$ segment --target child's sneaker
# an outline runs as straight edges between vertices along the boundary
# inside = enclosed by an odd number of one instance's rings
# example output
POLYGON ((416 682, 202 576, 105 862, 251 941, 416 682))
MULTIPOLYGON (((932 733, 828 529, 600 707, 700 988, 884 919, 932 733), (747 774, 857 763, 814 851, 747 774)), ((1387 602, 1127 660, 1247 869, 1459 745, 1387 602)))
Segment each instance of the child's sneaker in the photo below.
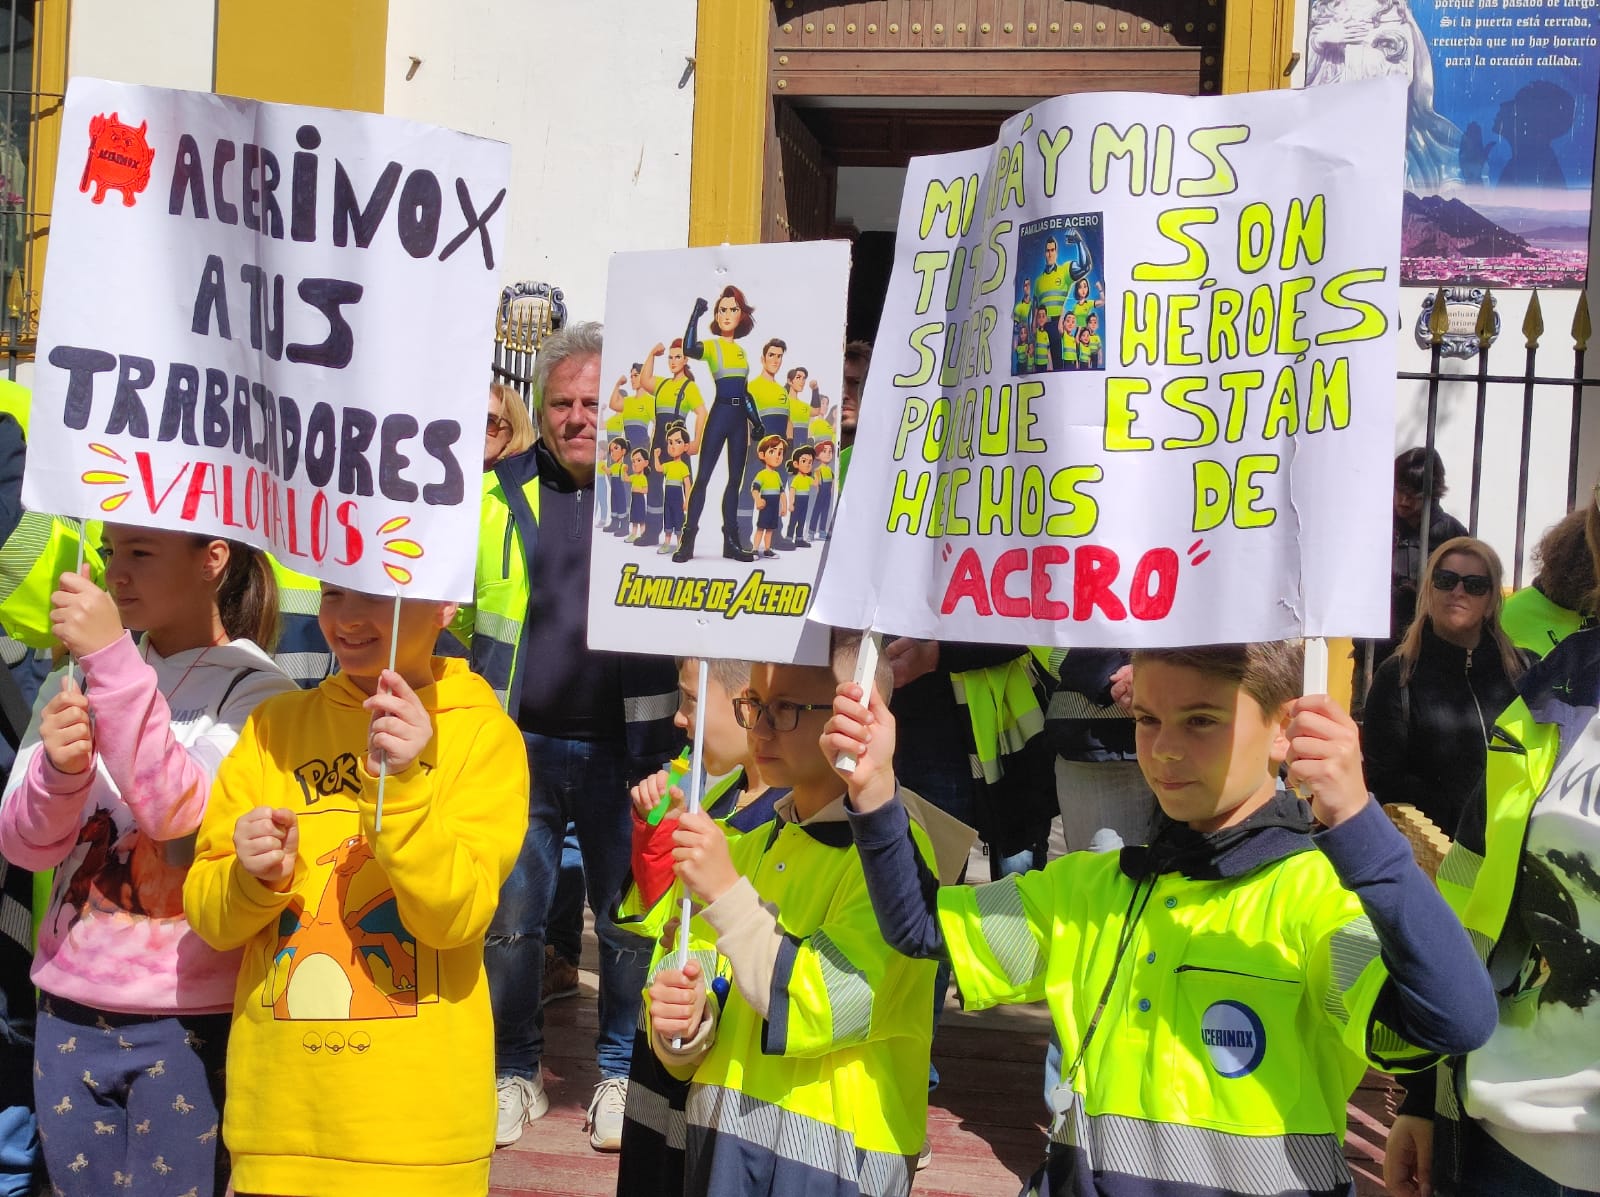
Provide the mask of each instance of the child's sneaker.
POLYGON ((541 1070, 531 1079, 512 1076, 498 1078, 496 1083, 498 1108, 496 1130, 496 1147, 504 1147, 513 1144, 519 1140, 526 1125, 542 1117, 548 1110, 548 1100, 543 1087, 541 1070))
POLYGON ((612 1152, 620 1150, 624 1112, 626 1104, 628 1081, 626 1077, 610 1077, 602 1080, 596 1087, 586 1117, 590 1132, 591 1145, 596 1151, 612 1152))
POLYGON ((547 944, 545 950, 545 961, 542 975, 541 1006, 552 1001, 572 996, 578 992, 579 970, 577 963, 557 953, 553 946, 547 944))

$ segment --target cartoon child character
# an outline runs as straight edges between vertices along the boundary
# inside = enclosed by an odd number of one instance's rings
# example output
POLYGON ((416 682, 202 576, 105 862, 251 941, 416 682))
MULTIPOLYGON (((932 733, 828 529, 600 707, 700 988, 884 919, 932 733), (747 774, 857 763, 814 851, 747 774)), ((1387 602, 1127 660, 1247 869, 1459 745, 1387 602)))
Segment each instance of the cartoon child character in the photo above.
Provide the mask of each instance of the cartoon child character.
POLYGON ((828 540, 828 526, 835 475, 833 468, 835 445, 831 439, 824 439, 812 446, 815 453, 815 465, 813 476, 815 483, 815 496, 810 523, 810 541, 828 540))
POLYGON ((1055 360, 1050 329, 1050 316, 1046 309, 1042 306, 1035 309, 1035 327, 1033 337, 1033 372, 1048 372, 1053 369, 1055 360))
POLYGON ((608 441, 608 459, 605 469, 609 492, 609 506, 611 518, 606 530, 618 536, 626 536, 629 530, 628 509, 628 462, 631 444, 623 437, 614 437, 608 441))
POLYGON ((1082 365, 1078 348, 1078 335, 1080 330, 1074 312, 1069 309, 1059 319, 1059 329, 1062 347, 1062 359, 1067 369, 1080 369, 1082 365))
POLYGON ((690 466, 684 459, 691 449, 687 427, 682 421, 674 421, 666 426, 664 433, 667 458, 664 462, 660 448, 654 451, 656 473, 661 477, 664 504, 662 541, 657 550, 658 554, 669 554, 675 550, 677 538, 683 526, 686 492, 692 481, 690 466))
POLYGON ((1103 343, 1099 331, 1099 313, 1091 312, 1087 319, 1086 326, 1079 337, 1080 351, 1080 359, 1084 368, 1103 369, 1103 343))
POLYGON ((816 461, 816 450, 811 444, 797 446, 788 459, 787 466, 791 476, 789 488, 789 504, 790 514, 787 536, 796 548, 810 547, 810 542, 805 539, 811 494, 815 484, 813 474, 816 461))
POLYGON ((1077 327, 1081 329, 1087 325, 1089 318, 1097 308, 1103 308, 1104 304, 1103 296, 1104 290, 1103 283, 1096 282, 1097 297, 1090 298, 1090 279, 1085 276, 1077 279, 1074 286, 1074 301, 1070 309, 1076 320, 1077 327))
POLYGON ((650 470, 647 450, 643 446, 630 449, 631 474, 630 481, 632 496, 630 510, 630 531, 625 539, 627 543, 634 543, 643 535, 646 518, 646 503, 650 470))
POLYGON ((778 471, 787 450, 787 443, 781 436, 767 435, 757 445, 757 455, 765 467, 758 472, 752 486, 757 512, 757 521, 753 541, 753 551, 757 557, 772 558, 778 556, 771 546, 773 534, 782 528, 782 518, 788 511, 788 496, 781 476, 778 471))

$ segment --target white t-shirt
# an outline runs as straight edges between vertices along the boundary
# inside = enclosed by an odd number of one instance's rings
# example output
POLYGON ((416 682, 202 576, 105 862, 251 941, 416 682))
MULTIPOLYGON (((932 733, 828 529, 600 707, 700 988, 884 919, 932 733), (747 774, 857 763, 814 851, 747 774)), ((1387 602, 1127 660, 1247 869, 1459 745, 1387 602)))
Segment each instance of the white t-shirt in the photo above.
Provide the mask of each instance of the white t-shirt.
POLYGON ((1595 717, 1559 763, 1531 812, 1516 900, 1507 921, 1518 920, 1534 944, 1516 996, 1500 1000, 1500 1021, 1488 1044, 1467 1058, 1466 1109, 1506 1149, 1560 1185, 1591 1190, 1600 1180, 1600 716, 1595 717))

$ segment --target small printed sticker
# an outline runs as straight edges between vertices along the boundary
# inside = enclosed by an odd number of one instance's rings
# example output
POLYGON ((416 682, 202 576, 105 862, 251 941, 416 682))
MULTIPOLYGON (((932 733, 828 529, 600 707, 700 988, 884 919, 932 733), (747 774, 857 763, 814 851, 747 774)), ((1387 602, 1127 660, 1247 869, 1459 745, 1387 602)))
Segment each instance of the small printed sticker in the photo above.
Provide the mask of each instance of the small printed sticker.
POLYGON ((109 115, 96 115, 90 119, 88 156, 80 183, 80 192, 87 192, 94 186, 93 203, 102 204, 109 190, 121 191, 123 206, 134 207, 136 195, 144 190, 149 183, 151 167, 155 154, 146 137, 147 122, 142 121, 137 128, 120 121, 118 112, 109 115))
POLYGON ((1250 1074, 1262 1063, 1266 1047, 1266 1031, 1258 1015, 1246 1005, 1234 1000, 1221 1000, 1206 1008, 1201 1021, 1201 1039, 1214 1069, 1224 1078, 1238 1078, 1250 1074))

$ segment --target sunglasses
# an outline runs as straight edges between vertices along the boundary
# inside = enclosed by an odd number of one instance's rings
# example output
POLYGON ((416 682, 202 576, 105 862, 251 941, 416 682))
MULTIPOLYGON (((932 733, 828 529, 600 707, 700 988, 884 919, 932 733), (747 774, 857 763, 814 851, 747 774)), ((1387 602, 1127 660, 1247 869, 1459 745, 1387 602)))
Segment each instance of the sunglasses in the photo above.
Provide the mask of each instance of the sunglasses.
POLYGON ((511 427, 510 422, 504 418, 489 414, 486 421, 486 435, 493 436, 505 432, 509 432, 511 427))
POLYGON ((1452 592, 1458 584, 1462 585, 1469 596, 1481 596, 1489 593, 1492 583, 1490 576, 1478 574, 1461 574, 1449 569, 1437 568, 1432 575, 1432 587, 1441 592, 1452 592))

